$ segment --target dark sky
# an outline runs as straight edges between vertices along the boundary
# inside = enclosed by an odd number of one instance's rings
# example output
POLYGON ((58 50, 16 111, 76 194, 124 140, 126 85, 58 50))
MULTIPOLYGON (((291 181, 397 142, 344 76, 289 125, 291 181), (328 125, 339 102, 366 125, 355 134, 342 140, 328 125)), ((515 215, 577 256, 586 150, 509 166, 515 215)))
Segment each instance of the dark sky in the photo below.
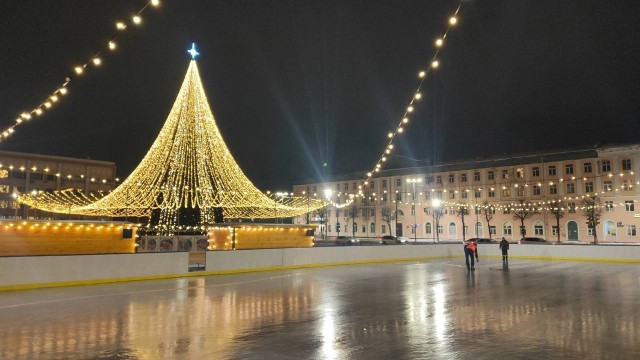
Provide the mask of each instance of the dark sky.
MULTIPOLYGON (((145 154, 167 117, 189 63, 186 51, 194 40, 200 49, 199 68, 218 125, 238 163, 253 182, 262 190, 284 190, 304 179, 371 169, 386 144, 386 133, 396 127, 417 84, 417 72, 424 67, 433 52, 433 40, 444 30, 447 18, 457 5, 457 1, 319 0, 229 0, 213 1, 163 0, 161 8, 145 11, 141 28, 128 29, 115 55, 104 57, 103 67, 72 81, 69 94, 55 110, 17 129, 15 134, 0 144, 0 149, 116 161, 120 178, 128 175, 145 154)), ((459 24, 449 37, 440 59, 441 67, 428 81, 412 122, 397 145, 397 155, 442 161, 518 152, 586 145, 640 141, 640 1, 536 0, 464 1, 459 24)), ((2 0, 0 8, 0 128, 7 128, 22 111, 30 109, 60 84, 74 66, 90 57, 112 34, 116 19, 127 18, 146 1, 2 0)))

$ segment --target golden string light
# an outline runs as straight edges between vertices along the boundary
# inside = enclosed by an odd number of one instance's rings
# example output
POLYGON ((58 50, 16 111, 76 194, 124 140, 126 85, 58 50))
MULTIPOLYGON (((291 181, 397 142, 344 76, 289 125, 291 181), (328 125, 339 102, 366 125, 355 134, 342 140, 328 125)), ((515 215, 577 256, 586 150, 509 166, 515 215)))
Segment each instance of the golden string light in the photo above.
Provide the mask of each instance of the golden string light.
MULTIPOLYGON (((13 124, 0 131, 0 142, 14 133, 16 128, 20 125, 30 120, 33 115, 40 116, 46 111, 50 110, 54 104, 61 100, 63 96, 67 94, 69 86, 74 77, 70 75, 65 78, 66 79, 38 104, 30 110, 22 113, 16 118, 13 124)), ((84 63, 73 67, 73 74, 77 77, 82 75, 89 70, 90 63, 95 67, 102 65, 103 59, 99 56, 107 50, 114 51, 117 47, 116 42, 121 32, 127 28, 127 22, 123 21, 118 21, 115 26, 117 31, 106 44, 102 45, 95 54, 84 63)), ((160 0, 151 0, 144 5, 131 19, 131 23, 135 25, 141 24, 142 20, 141 15, 149 5, 156 7, 160 5, 160 0)))
POLYGON ((17 199, 22 203, 48 212, 96 216, 121 217, 125 216, 148 217, 154 209, 160 209, 160 225, 174 226, 179 208, 199 208, 201 213, 201 224, 213 223, 215 208, 224 208, 224 218, 259 218, 292 217, 326 206, 326 202, 319 199, 289 196, 272 199, 256 188, 241 170, 227 147, 217 126, 202 85, 196 62, 192 59, 175 102, 162 129, 146 155, 130 176, 108 195, 98 192, 86 194, 72 189, 23 195, 17 199))
MULTIPOLYGON (((415 111, 415 104, 422 98, 421 90, 426 79, 431 72, 436 70, 440 65, 438 56, 444 44, 449 31, 458 24, 458 17, 462 4, 462 0, 458 5, 452 16, 449 18, 446 29, 441 37, 435 39, 435 50, 433 55, 426 70, 419 70, 418 75, 419 81, 416 90, 414 91, 402 117, 398 125, 394 131, 388 133, 388 141, 386 146, 373 169, 365 174, 364 186, 368 185, 368 181, 373 177, 375 173, 381 171, 383 163, 387 161, 387 156, 391 153, 394 147, 393 142, 396 136, 404 132, 404 127, 409 123, 410 115, 415 111)), ((358 195, 362 195, 361 190, 358 195)), ((360 190, 363 188, 360 185, 360 190)))

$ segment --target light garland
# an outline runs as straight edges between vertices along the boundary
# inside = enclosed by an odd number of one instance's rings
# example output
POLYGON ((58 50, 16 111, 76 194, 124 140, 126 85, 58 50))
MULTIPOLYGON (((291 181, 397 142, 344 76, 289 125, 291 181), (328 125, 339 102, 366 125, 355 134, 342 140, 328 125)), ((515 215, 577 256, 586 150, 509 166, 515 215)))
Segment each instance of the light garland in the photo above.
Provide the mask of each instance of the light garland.
POLYGON ((111 193, 94 192, 87 194, 72 189, 23 195, 18 198, 18 202, 49 212, 95 216, 132 217, 148 217, 154 209, 160 209, 160 224, 171 227, 176 223, 177 214, 180 208, 200 208, 200 224, 213 223, 215 208, 224 208, 224 218, 240 218, 249 219, 281 217, 295 217, 327 205, 325 201, 303 197, 291 197, 275 200, 260 192, 244 174, 229 151, 216 124, 203 88, 195 60, 191 60, 188 70, 175 102, 162 129, 146 155, 129 177, 111 193))
MULTIPOLYGON (((116 32, 109 41, 102 45, 93 56, 85 61, 84 64, 73 66, 73 75, 67 76, 63 82, 42 101, 30 110, 23 112, 15 118, 14 123, 0 132, 0 143, 4 139, 15 133, 15 129, 22 124, 31 120, 32 118, 42 116, 45 112, 49 110, 68 93, 69 85, 74 77, 80 76, 93 67, 99 67, 103 64, 102 53, 110 51, 115 51, 117 47, 117 40, 122 32, 127 28, 128 23, 124 21, 118 21, 115 26, 116 32)), ((144 5, 131 19, 130 23, 136 26, 140 25, 142 21, 141 15, 149 5, 156 7, 160 5, 160 0, 151 0, 144 5)))
MULTIPOLYGON (((368 181, 377 173, 382 169, 382 164, 387 161, 387 156, 393 151, 394 147, 393 141, 397 135, 403 133, 410 120, 411 115, 415 109, 415 105, 422 97, 421 90, 424 83, 429 74, 437 69, 441 65, 438 56, 444 44, 450 30, 459 23, 458 17, 462 4, 462 0, 458 5, 452 16, 449 18, 446 29, 441 37, 437 38, 434 43, 435 50, 427 68, 418 72, 419 83, 416 89, 413 93, 404 113, 395 130, 388 133, 388 142, 380 157, 373 168, 365 174, 364 186, 368 185, 368 181)), ((362 185, 358 188, 362 191, 362 185)), ((359 194, 363 194, 360 190, 359 194)))

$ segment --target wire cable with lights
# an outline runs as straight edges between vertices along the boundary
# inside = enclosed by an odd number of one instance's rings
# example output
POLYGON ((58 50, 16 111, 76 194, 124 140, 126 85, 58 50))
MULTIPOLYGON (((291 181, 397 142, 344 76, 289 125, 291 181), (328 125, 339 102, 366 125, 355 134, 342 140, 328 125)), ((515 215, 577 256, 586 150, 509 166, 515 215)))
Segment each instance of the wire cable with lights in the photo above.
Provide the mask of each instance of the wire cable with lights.
MULTIPOLYGON (((160 0, 150 0, 139 10, 132 16, 130 22, 123 21, 119 21, 115 23, 116 32, 111 36, 109 41, 98 49, 91 58, 83 64, 75 66, 72 71, 75 76, 80 76, 92 67, 99 67, 104 63, 101 54, 107 51, 115 51, 117 47, 117 40, 130 23, 136 26, 142 24, 142 19, 141 15, 149 6, 156 7, 160 5, 160 0)), ((22 124, 31 120, 32 118, 41 116, 48 111, 68 93, 69 85, 74 78, 74 75, 68 75, 60 85, 41 102, 30 110, 23 112, 15 119, 14 123, 0 132, 0 142, 14 133, 16 128, 22 124)))

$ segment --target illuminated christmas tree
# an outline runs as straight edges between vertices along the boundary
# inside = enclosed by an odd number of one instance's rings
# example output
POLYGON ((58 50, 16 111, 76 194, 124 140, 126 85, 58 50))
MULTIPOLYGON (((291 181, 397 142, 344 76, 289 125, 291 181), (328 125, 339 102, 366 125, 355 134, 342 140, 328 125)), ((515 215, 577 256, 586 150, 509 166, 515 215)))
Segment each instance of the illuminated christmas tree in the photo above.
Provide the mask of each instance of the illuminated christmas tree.
POLYGON ((49 212, 93 216, 124 217, 151 217, 152 212, 158 215, 158 223, 169 227, 175 225, 178 218, 178 212, 185 209, 199 218, 197 224, 213 223, 221 211, 225 218, 240 219, 252 219, 295 216, 304 214, 327 205, 323 200, 306 197, 287 198, 280 201, 270 198, 257 189, 241 170, 227 147, 217 126, 202 85, 195 59, 191 61, 176 100, 161 131, 144 158, 128 178, 109 194, 86 194, 70 189, 51 193, 41 192, 35 195, 20 196, 19 201, 29 206, 49 212))

